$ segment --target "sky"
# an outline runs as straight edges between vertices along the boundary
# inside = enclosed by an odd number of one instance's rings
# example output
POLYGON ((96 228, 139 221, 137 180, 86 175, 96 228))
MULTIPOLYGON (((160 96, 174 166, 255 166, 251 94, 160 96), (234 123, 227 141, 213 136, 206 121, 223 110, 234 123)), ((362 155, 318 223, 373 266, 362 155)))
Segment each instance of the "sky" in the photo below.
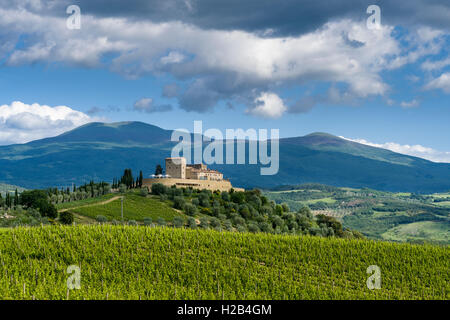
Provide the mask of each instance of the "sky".
POLYGON ((358 142, 440 162, 450 162, 450 36, 450 2, 442 0, 379 1, 348 0, 344 1, 254 0, 166 0, 162 1, 72 0, 0 0, 0 145, 26 142, 59 134, 90 122, 142 121, 168 129, 185 128, 192 131, 194 120, 203 120, 203 129, 279 129, 281 137, 301 136, 314 132, 325 132, 358 142))

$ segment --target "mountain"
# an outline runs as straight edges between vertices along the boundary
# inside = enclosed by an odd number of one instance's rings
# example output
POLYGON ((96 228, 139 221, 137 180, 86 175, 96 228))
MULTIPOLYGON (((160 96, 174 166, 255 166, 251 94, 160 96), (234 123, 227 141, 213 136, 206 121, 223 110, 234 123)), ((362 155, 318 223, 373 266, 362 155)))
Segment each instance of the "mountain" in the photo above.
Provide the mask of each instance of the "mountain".
MULTIPOLYGON (((164 164, 164 158, 170 155, 174 142, 170 141, 171 131, 140 122, 122 122, 118 123, 91 123, 57 136, 27 143, 0 147, 0 181, 29 188, 41 188, 53 186, 68 186, 74 183, 78 185, 93 180, 110 180, 121 175, 124 168, 132 168, 134 172, 143 171, 145 176, 152 174, 156 164, 164 164)), ((434 163, 426 160, 356 143, 325 133, 313 133, 306 136, 280 139, 280 154, 279 173, 273 176, 260 176, 260 165, 211 165, 210 167, 221 171, 235 186, 269 188, 281 185, 292 185, 313 182, 337 186, 355 187, 359 188, 364 187, 389 191, 404 191, 424 193, 450 191, 450 164, 434 163)))
POLYGON ((6 193, 10 193, 10 194, 14 193, 16 189, 19 193, 25 190, 26 189, 17 186, 0 183, 0 194, 5 197, 6 193))

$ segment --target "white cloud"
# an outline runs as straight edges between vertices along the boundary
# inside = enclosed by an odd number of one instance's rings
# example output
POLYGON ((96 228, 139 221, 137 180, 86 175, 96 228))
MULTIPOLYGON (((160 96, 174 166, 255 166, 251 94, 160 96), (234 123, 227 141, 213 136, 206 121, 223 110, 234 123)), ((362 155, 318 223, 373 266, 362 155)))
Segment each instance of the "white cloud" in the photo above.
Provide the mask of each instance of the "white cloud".
POLYGON ((386 149, 394 152, 404 154, 421 158, 436 162, 450 163, 450 152, 440 151, 420 145, 402 145, 397 143, 391 142, 384 143, 380 144, 370 142, 364 139, 354 139, 346 138, 341 136, 340 138, 370 146, 386 149))
POLYGON ((287 109, 282 100, 277 94, 268 92, 264 92, 254 100, 255 106, 251 108, 247 109, 247 114, 248 113, 265 118, 280 118, 287 109))
POLYGON ((406 101, 402 101, 400 104, 401 107, 406 108, 414 108, 420 105, 419 101, 417 99, 413 99, 413 100, 408 102, 406 101))
MULTIPOLYGON (((382 71, 400 67, 416 61, 423 56, 437 53, 442 47, 442 32, 427 28, 419 28, 405 39, 398 39, 392 34, 394 27, 384 23, 379 30, 369 30, 364 21, 356 21, 349 19, 334 20, 313 31, 298 36, 284 37, 270 37, 240 30, 224 30, 204 29, 177 21, 159 23, 122 18, 99 17, 83 14, 81 30, 70 30, 66 28, 66 17, 43 16, 24 10, 0 9, 0 30, 6 30, 9 38, 14 39, 23 34, 32 34, 31 41, 12 50, 9 55, 2 56, 10 66, 40 62, 49 63, 60 62, 91 67, 106 67, 127 77, 134 78, 147 74, 161 74, 166 72, 183 81, 196 83, 193 79, 204 78, 213 75, 227 76, 227 86, 213 84, 217 100, 246 100, 251 105, 250 93, 262 94, 285 84, 302 85, 309 82, 343 83, 347 89, 340 95, 349 99, 365 98, 374 95, 384 95, 390 89, 381 76, 382 71)), ((186 1, 188 8, 191 1, 186 1)))
POLYGON ((185 59, 185 57, 184 55, 180 53, 175 51, 171 51, 168 55, 161 58, 161 63, 164 64, 180 63, 181 62, 185 59))
POLYGON ((140 99, 134 103, 133 108, 135 111, 151 113, 156 112, 162 112, 169 111, 172 109, 172 105, 167 104, 165 105, 156 105, 154 104, 154 100, 151 98, 142 98, 140 99))
POLYGON ((450 93, 450 73, 443 73, 441 76, 430 81, 425 87, 426 90, 440 89, 447 93, 450 93))
MULTIPOLYGON (((101 18, 84 14, 81 30, 67 30, 64 18, 40 16, 24 10, 12 10, 0 9, 0 28, 8 30, 9 34, 33 34, 34 43, 14 50, 7 59, 7 64, 16 65, 37 62, 62 62, 92 67, 103 67, 102 57, 110 52, 115 56, 108 65, 111 69, 128 77, 137 77, 143 74, 169 72, 182 80, 214 73, 234 74, 236 78, 261 92, 266 91, 268 86, 294 82, 300 84, 309 81, 322 81, 347 84, 350 92, 357 97, 366 97, 370 95, 383 95, 390 87, 381 79, 380 72, 413 61, 422 55, 435 51, 437 44, 403 52, 399 41, 392 35, 393 27, 384 24, 380 30, 369 30, 363 21, 358 22, 347 19, 327 23, 317 30, 295 37, 266 37, 244 31, 206 30, 176 21, 161 23, 128 20, 124 18, 101 18), (186 60, 186 54, 192 58, 186 60)), ((418 34, 416 38, 427 43, 441 34, 428 30, 418 34)))
POLYGON ((58 106, 52 107, 35 103, 30 105, 19 101, 15 101, 8 105, 0 105, 0 144, 23 143, 51 136, 55 136, 79 126, 94 121, 89 116, 81 112, 72 109, 66 106, 58 106))
POLYGON ((450 65, 450 57, 447 58, 442 60, 434 61, 432 61, 428 60, 423 63, 422 63, 421 67, 423 70, 430 71, 439 70, 449 65, 450 65))

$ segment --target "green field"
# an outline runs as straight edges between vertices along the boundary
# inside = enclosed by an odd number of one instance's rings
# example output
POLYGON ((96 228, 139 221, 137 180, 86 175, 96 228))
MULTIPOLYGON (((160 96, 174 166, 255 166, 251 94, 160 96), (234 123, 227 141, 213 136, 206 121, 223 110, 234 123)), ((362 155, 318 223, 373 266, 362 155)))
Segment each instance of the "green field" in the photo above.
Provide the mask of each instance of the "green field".
POLYGON ((55 226, 7 229, 0 232, 0 299, 222 299, 450 299, 449 279, 450 251, 448 247, 388 243, 365 240, 353 240, 304 236, 257 234, 135 226, 92 225, 88 226, 55 226), (369 290, 365 284, 369 275, 365 272, 370 265, 377 265, 381 271, 381 289, 369 290), (68 265, 78 265, 81 269, 81 288, 77 290, 67 290, 68 265))
POLYGON ((110 199, 119 195, 111 193, 110 193, 108 194, 93 198, 88 198, 86 199, 69 202, 65 202, 56 204, 56 206, 58 210, 69 209, 78 207, 86 205, 90 205, 109 200, 110 199))
MULTIPOLYGON (((172 208, 166 203, 160 202, 159 198, 147 197, 143 197, 134 193, 128 193, 124 195, 116 194, 114 196, 124 196, 124 221, 134 220, 139 222, 144 220, 144 218, 152 218, 155 222, 158 218, 162 218, 168 221, 172 221, 175 216, 185 216, 172 208)), ((111 220, 115 219, 119 221, 121 218, 121 201, 120 199, 104 204, 95 205, 93 201, 99 202, 104 201, 98 198, 94 199, 90 199, 94 205, 72 209, 70 211, 78 215, 85 216, 95 219, 98 215, 102 215, 111 220)), ((76 202, 72 204, 75 206, 76 202)))
POLYGON ((393 228, 382 234, 383 239, 389 240, 400 241, 407 241, 410 239, 429 240, 439 242, 450 242, 450 224, 448 221, 447 223, 428 221, 418 222, 408 224, 404 224, 397 227, 393 228))
POLYGON ((450 211, 450 193, 438 193, 426 195, 422 195, 405 192, 396 192, 396 193, 366 189, 341 188, 314 184, 296 186, 283 186, 283 190, 265 191, 265 195, 277 203, 287 203, 291 209, 295 210, 303 206, 308 206, 316 214, 323 214, 332 216, 340 219, 345 227, 362 232, 367 237, 375 239, 406 242, 427 242, 441 244, 450 244, 450 231, 449 227, 450 211))

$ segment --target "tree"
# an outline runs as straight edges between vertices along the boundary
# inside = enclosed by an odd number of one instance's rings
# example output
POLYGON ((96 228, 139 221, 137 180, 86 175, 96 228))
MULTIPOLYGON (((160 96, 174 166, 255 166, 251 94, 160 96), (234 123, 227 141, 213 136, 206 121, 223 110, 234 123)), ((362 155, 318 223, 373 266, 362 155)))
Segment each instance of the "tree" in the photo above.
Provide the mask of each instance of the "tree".
POLYGON ((161 175, 163 174, 163 170, 161 165, 159 163, 156 167, 155 171, 155 175, 161 175))
POLYGON ((58 216, 58 213, 56 207, 52 204, 47 201, 47 200, 40 199, 37 203, 37 207, 42 216, 54 219, 58 216))
POLYGON ((64 211, 66 212, 61 212, 59 218, 60 222, 67 225, 71 225, 73 222, 74 221, 74 217, 72 213, 68 211, 64 211))
POLYGON ((11 198, 9 192, 6 193, 6 198, 5 202, 6 208, 11 208, 11 198))
POLYGON ((15 189, 14 204, 14 206, 18 206, 19 204, 19 198, 18 191, 19 190, 15 189))
POLYGON ((125 169, 122 177, 120 183, 126 185, 127 188, 129 189, 133 187, 134 183, 134 179, 132 174, 132 170, 130 169, 125 169))
POLYGON ((166 188, 163 184, 157 183, 156 184, 152 184, 151 188, 152 194, 157 195, 165 194, 166 192, 166 188))
POLYGON ((197 223, 195 219, 191 217, 189 218, 188 219, 188 227, 192 229, 196 229, 197 227, 197 223))
POLYGON ((125 193, 127 188, 125 184, 121 183, 119 186, 119 192, 121 193, 125 193))
POLYGON ((179 228, 183 226, 184 226, 184 219, 180 217, 179 218, 178 216, 173 219, 173 223, 174 227, 179 228))
POLYGON ((190 203, 186 203, 184 207, 184 211, 186 215, 192 216, 196 214, 197 212, 197 207, 194 205, 190 203))
POLYGON ((143 182, 143 175, 142 171, 140 171, 138 183, 139 188, 142 188, 143 182))
POLYGON ((333 229, 334 230, 334 234, 338 236, 339 237, 343 237, 344 233, 342 225, 343 224, 333 217, 324 215, 320 214, 316 216, 316 221, 318 225, 323 224, 328 227, 333 229))
POLYGON ((39 200, 42 200, 47 201, 47 193, 43 190, 31 190, 29 191, 23 191, 20 195, 19 201, 22 206, 29 207, 38 208, 37 204, 39 200))
POLYGON ((184 197, 177 196, 175 197, 174 198, 174 203, 173 207, 176 209, 184 210, 183 209, 185 205, 185 202, 184 197))

